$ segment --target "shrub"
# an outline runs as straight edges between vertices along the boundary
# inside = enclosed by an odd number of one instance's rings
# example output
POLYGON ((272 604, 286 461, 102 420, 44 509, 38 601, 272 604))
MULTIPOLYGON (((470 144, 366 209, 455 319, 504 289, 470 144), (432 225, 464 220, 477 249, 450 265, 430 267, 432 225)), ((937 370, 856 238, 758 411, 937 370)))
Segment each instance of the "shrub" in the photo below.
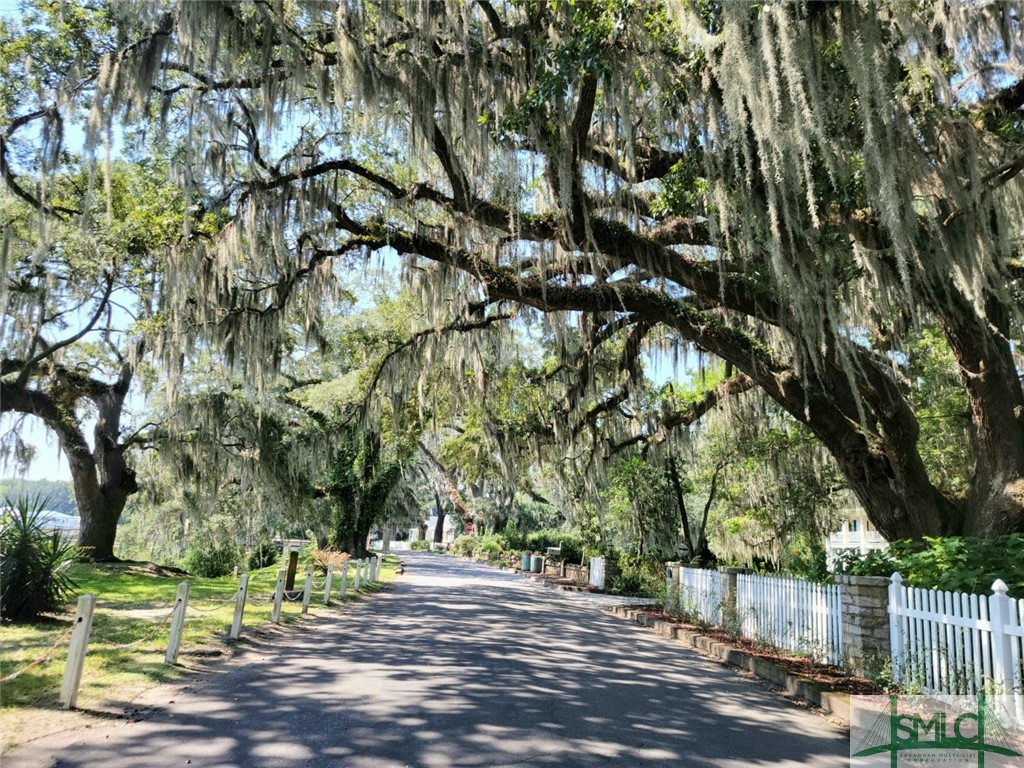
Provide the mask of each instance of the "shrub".
POLYGON ((350 558, 348 553, 329 549, 313 549, 310 554, 310 559, 318 572, 326 573, 328 566, 332 564, 337 568, 350 558))
POLYGON ((272 541, 268 539, 263 539, 256 546, 249 554, 247 560, 249 570, 255 570, 268 567, 275 564, 278 560, 280 556, 280 548, 272 541))
POLYGON ((500 535, 491 534, 477 539, 473 552, 476 557, 493 562, 501 559, 501 555, 503 554, 505 541, 500 535))
POLYGON ((42 613, 61 610, 73 595, 77 586, 66 571, 80 554, 79 546, 67 540, 57 531, 50 533, 44 530, 41 519, 47 500, 38 496, 33 499, 20 495, 13 501, 5 499, 0 528, 0 613, 4 618, 14 621, 32 621, 42 613))
POLYGON ((1008 585, 1011 596, 1024 597, 1024 534, 1015 533, 991 538, 965 537, 926 537, 920 542, 905 540, 890 543, 888 552, 875 551, 862 556, 852 553, 845 553, 838 558, 835 569, 837 574, 889 576, 894 572, 899 572, 909 586, 988 595, 994 580, 1001 579, 1008 585))
POLYGON ((222 547, 192 548, 187 550, 180 563, 182 568, 192 575, 209 578, 215 578, 231 574, 233 570, 240 562, 240 552, 235 546, 223 546, 222 547))
POLYGON ((468 557, 472 555, 476 545, 477 538, 476 536, 464 534, 457 537, 451 544, 451 550, 453 554, 464 557, 468 557))
POLYGON ((424 540, 415 540, 410 543, 410 549, 414 551, 419 551, 430 550, 432 542, 424 540))
POLYGON ((663 573, 663 565, 657 557, 641 557, 620 555, 617 559, 617 565, 612 569, 613 575, 606 590, 613 594, 646 597, 664 601, 666 590, 666 584, 663 573))

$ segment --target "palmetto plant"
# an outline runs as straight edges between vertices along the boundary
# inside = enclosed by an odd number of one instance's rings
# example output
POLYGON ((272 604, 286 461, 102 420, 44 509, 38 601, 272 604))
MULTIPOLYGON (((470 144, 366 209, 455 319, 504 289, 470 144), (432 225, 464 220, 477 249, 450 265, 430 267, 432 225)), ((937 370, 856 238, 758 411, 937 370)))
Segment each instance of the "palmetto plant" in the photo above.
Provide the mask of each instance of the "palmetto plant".
POLYGON ((13 621, 31 621, 41 614, 62 609, 73 594, 77 586, 68 573, 68 569, 81 553, 77 544, 65 539, 59 531, 49 532, 43 528, 42 516, 47 499, 39 497, 18 496, 13 500, 5 498, 0 519, 0 617, 13 621))

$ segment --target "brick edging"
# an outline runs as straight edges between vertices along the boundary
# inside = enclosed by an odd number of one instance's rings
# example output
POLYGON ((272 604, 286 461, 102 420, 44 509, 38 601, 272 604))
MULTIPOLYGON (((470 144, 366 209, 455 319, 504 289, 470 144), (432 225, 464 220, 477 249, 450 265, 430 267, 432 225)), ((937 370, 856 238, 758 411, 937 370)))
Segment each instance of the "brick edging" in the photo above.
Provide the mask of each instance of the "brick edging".
POLYGON ((656 618, 640 610, 626 606, 615 606, 609 611, 617 616, 654 630, 664 637, 717 658, 728 664, 750 672, 783 690, 786 694, 802 699, 848 726, 850 719, 850 702, 848 694, 831 691, 811 681, 801 678, 769 660, 758 657, 743 650, 667 621, 656 618))

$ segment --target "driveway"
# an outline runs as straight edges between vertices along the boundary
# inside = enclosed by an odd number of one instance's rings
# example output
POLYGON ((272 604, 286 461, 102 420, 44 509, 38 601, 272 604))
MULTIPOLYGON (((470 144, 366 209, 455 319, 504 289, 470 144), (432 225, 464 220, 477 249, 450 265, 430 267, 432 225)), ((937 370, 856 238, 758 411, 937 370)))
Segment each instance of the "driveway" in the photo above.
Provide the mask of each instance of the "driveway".
POLYGON ((391 592, 360 603, 353 611, 287 636, 286 645, 247 651, 193 680, 187 689, 162 689, 158 704, 139 722, 86 730, 63 738, 63 744, 41 741, 4 756, 4 767, 121 768, 184 766, 253 768, 335 766, 365 768, 475 766, 670 766, 674 767, 847 766, 848 738, 840 728, 764 690, 757 684, 638 627, 603 613, 601 601, 574 598, 490 567, 439 555, 402 553, 408 568, 391 592))

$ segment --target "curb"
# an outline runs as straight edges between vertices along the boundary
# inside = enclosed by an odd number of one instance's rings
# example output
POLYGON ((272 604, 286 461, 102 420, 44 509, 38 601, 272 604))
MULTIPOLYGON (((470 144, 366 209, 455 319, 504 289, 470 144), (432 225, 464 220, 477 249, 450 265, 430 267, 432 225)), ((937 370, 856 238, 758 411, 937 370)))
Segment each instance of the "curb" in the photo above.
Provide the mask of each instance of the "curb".
POLYGON ((848 694, 831 691, 818 684, 794 674, 774 663, 722 642, 627 606, 615 606, 609 610, 614 615, 628 620, 640 626, 652 629, 662 636, 701 653, 714 657, 727 664, 749 672, 777 687, 787 696, 798 698, 813 705, 829 716, 849 727, 850 719, 850 700, 848 694))

